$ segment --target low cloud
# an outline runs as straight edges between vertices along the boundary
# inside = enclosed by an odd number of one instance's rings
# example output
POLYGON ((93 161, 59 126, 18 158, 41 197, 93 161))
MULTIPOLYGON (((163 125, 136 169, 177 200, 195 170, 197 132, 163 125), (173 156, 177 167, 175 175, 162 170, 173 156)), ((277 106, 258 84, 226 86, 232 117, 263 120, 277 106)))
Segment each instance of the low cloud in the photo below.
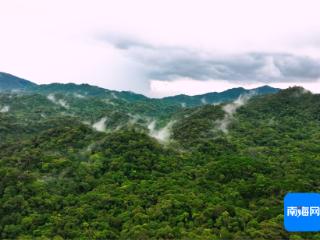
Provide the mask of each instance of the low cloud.
POLYGON ((105 124, 107 120, 107 117, 104 117, 102 118, 98 121, 94 123, 93 124, 92 126, 96 131, 103 132, 106 130, 106 126, 105 124))
POLYGON ((170 140, 171 132, 172 127, 175 122, 176 121, 169 121, 163 128, 157 129, 156 128, 156 120, 152 121, 148 124, 149 134, 151 137, 155 138, 159 141, 162 142, 166 142, 170 140))
POLYGON ((61 99, 56 99, 55 95, 53 94, 49 94, 47 97, 48 99, 54 103, 63 107, 67 109, 69 108, 69 106, 65 100, 61 99))
POLYGON ((10 107, 6 105, 6 106, 1 107, 0 109, 0 113, 4 113, 9 112, 10 107))
POLYGON ((201 97, 201 103, 203 104, 207 104, 207 102, 204 96, 202 99, 201 97))
POLYGON ((235 114, 237 109, 242 106, 246 104, 246 103, 254 94, 254 92, 252 92, 252 93, 244 95, 240 95, 238 99, 237 98, 234 102, 224 105, 223 108, 224 112, 225 110, 225 114, 223 118, 224 119, 218 120, 216 122, 216 127, 219 131, 220 130, 225 133, 228 133, 228 128, 230 124, 234 118, 234 114, 235 114))
POLYGON ((118 97, 115 92, 111 92, 111 96, 115 99, 118 99, 118 97))
POLYGON ((74 97, 81 99, 85 98, 85 96, 78 93, 74 93, 74 95, 73 93, 74 97))
POLYGON ((107 36, 102 39, 111 44, 116 48, 123 51, 130 57, 144 65, 146 70, 146 74, 149 79, 164 80, 173 80, 182 78, 186 78, 198 80, 207 80, 220 79, 232 82, 246 83, 255 82, 267 83, 288 82, 310 82, 315 81, 320 78, 320 61, 310 57, 285 53, 268 53, 264 52, 246 53, 234 55, 224 55, 211 53, 185 48, 177 47, 157 46, 151 45, 135 39, 112 36, 107 36))
POLYGON ((132 114, 128 113, 129 119, 128 124, 130 125, 134 125, 139 122, 139 121, 144 119, 143 117, 137 114, 132 114))

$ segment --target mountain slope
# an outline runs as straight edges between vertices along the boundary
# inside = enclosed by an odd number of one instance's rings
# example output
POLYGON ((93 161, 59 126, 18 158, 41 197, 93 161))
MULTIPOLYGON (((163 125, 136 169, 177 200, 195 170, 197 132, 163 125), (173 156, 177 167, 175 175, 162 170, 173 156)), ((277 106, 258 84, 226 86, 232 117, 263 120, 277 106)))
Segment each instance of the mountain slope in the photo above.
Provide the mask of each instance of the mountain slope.
POLYGON ((271 86, 263 86, 257 88, 248 90, 240 87, 227 90, 219 93, 217 92, 212 92, 204 94, 192 96, 184 95, 179 95, 171 97, 166 97, 162 99, 165 102, 172 104, 181 104, 181 105, 190 107, 191 106, 199 106, 205 104, 217 104, 229 101, 232 101, 236 99, 241 95, 244 95, 252 93, 258 95, 270 94, 278 92, 280 89, 269 87, 271 86))
POLYGON ((24 90, 31 93, 48 94, 52 94, 59 93, 67 95, 72 94, 80 98, 87 97, 91 97, 104 98, 113 101, 137 102, 146 103, 146 102, 158 105, 179 105, 183 107, 192 107, 207 104, 216 104, 229 101, 232 101, 236 99, 241 95, 252 93, 259 95, 269 94, 278 92, 280 89, 264 86, 258 88, 249 90, 242 88, 238 88, 230 89, 219 93, 217 92, 213 92, 194 96, 180 95, 158 99, 149 98, 143 95, 127 91, 114 91, 87 84, 77 84, 71 83, 63 84, 59 83, 43 84, 38 85, 29 81, 4 73, 0 73, 0 90, 12 91, 13 90, 24 90))
POLYGON ((49 94, 29 93, 23 94, 0 93, 0 103, 9 106, 8 111, 0 112, 0 238, 7 239, 187 239, 314 239, 318 233, 288 233, 283 227, 283 198, 287 192, 318 192, 320 167, 320 95, 311 94, 296 86, 274 94, 256 95, 216 105, 206 105, 189 108, 177 107, 173 109, 163 107, 168 105, 157 100, 118 103, 107 101, 103 98, 87 96, 83 98, 62 92, 49 94), (171 140, 165 143, 155 140, 152 130, 162 134, 164 130, 171 132, 171 140), (92 126, 93 122, 107 116, 106 131, 99 132, 92 126), (150 128, 150 119, 159 122, 159 129, 150 128), (173 121, 171 126, 162 128, 161 122, 173 121))
POLYGON ((27 80, 17 77, 7 73, 0 72, 0 91, 4 91, 21 90, 25 90, 30 88, 36 86, 36 84, 27 80))
POLYGON ((146 99, 148 98, 142 95, 126 91, 114 91, 91 85, 87 84, 79 84, 69 83, 65 84, 57 83, 53 83, 51 84, 46 84, 34 86, 33 88, 29 89, 29 91, 38 93, 43 94, 57 93, 68 94, 73 94, 78 97, 94 97, 114 99, 119 99, 125 101, 133 102, 146 99))

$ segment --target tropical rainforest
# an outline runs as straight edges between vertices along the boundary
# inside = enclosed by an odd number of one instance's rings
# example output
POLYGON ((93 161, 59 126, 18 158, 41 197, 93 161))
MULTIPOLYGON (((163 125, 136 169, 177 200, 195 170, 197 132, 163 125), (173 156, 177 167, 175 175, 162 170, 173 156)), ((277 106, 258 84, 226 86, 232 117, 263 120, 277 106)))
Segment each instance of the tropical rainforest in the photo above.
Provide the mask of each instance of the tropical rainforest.
POLYGON ((130 92, 118 92, 88 85, 64 84, 39 85, 2 73, 0 77, 0 180, 0 239, 230 239, 301 239, 320 238, 320 233, 288 233, 283 226, 283 198, 287 192, 320 192, 320 95, 312 94, 299 86, 281 90, 265 86, 254 90, 232 89, 222 93, 210 93, 193 97, 184 95, 159 99, 154 99, 130 92))

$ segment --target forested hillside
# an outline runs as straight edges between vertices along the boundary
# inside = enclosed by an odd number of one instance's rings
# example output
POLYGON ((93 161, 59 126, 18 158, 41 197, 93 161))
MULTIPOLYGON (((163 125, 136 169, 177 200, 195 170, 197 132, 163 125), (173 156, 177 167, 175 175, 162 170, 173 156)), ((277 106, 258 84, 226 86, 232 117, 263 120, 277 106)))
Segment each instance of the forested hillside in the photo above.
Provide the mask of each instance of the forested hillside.
POLYGON ((166 99, 158 100, 127 92, 117 92, 98 89, 92 86, 69 84, 48 86, 21 92, 1 92, 0 98, 0 238, 5 239, 223 239, 292 239, 320 237, 314 233, 287 233, 283 227, 283 196, 290 191, 300 192, 319 191, 320 155, 320 96, 310 93, 299 87, 290 88, 276 93, 264 92, 260 94, 246 92, 216 104, 205 104, 191 101, 183 105, 184 99, 177 102, 166 99))

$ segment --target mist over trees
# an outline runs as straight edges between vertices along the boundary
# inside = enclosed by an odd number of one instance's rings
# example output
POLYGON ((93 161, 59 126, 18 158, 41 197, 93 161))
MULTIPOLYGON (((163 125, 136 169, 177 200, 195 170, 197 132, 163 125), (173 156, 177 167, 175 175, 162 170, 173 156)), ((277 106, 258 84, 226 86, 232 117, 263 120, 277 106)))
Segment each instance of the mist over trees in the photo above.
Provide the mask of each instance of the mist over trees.
POLYGON ((312 94, 299 87, 290 88, 277 93, 253 96, 237 106, 228 120, 225 132, 221 127, 221 123, 228 113, 234 99, 215 105, 211 104, 182 106, 180 102, 150 99, 126 93, 112 93, 86 86, 80 86, 86 90, 81 91, 75 86, 66 85, 68 90, 62 91, 63 86, 54 86, 54 91, 47 86, 42 90, 16 93, 8 92, 0 93, 0 109, 8 109, 0 112, 0 234, 2 239, 222 239, 292 239, 320 237, 317 233, 287 233, 283 227, 283 197, 288 192, 319 192, 320 152, 320 96, 312 94), (165 142, 153 137, 164 129, 171 131, 165 142), (102 120, 99 131, 93 125, 102 120), (47 97, 54 93, 54 100, 47 97))

